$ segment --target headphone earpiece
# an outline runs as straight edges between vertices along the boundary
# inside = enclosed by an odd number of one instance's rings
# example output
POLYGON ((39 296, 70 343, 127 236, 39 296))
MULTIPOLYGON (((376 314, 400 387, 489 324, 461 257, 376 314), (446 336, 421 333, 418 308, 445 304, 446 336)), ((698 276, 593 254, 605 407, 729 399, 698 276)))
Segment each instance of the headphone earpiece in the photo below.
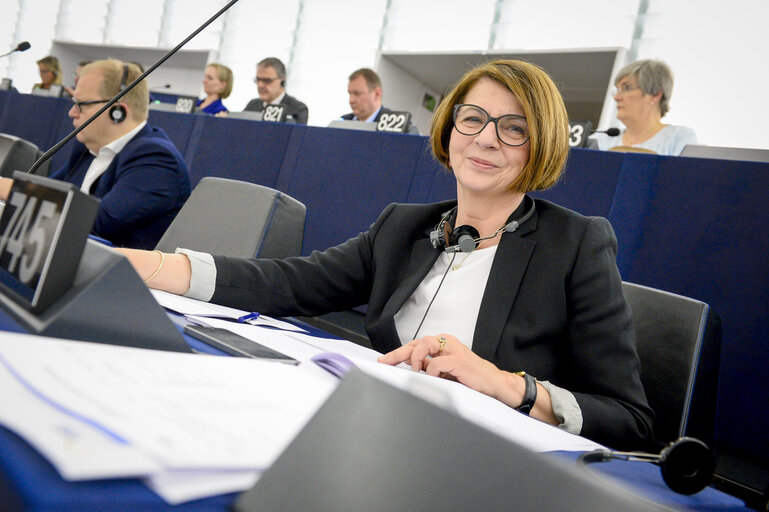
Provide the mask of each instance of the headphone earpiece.
POLYGON ((468 225, 462 225, 451 231, 449 235, 449 244, 446 248, 446 252, 456 252, 460 251, 465 253, 469 253, 476 249, 479 243, 480 235, 475 227, 468 225))
POLYGON ((651 462, 660 466, 663 479, 670 489, 681 494, 690 495, 699 492, 709 485, 712 480, 715 467, 714 457, 706 444, 697 439, 689 437, 681 437, 666 446, 658 455, 640 452, 615 452, 604 450, 598 450, 580 455, 580 463, 602 462, 612 459, 643 461, 651 462))
POLYGON ((281 87, 285 87, 286 84, 286 80, 284 79, 282 79, 280 83, 281 87))
MULTIPOLYGON (((118 124, 124 121, 127 117, 127 112, 125 108, 122 104, 115 104, 109 111, 109 117, 113 123, 118 124)), ((126 88, 127 84, 128 73, 129 69, 127 64, 123 62, 123 69, 119 91, 122 91, 126 88)))
POLYGON ((473 226, 465 225, 453 228, 453 224, 456 213, 456 207, 443 214, 441 219, 437 226, 430 233, 430 240, 433 247, 436 248, 443 247, 444 251, 451 253, 462 252, 468 253, 473 251, 478 246, 480 242, 494 237, 503 231, 510 233, 515 232, 519 227, 523 223, 531 217, 535 210, 535 203, 532 201, 531 207, 523 216, 506 224, 491 236, 485 237, 480 237, 479 232, 473 226))
POLYGON ((118 124, 124 121, 127 117, 127 113, 125 107, 121 104, 116 104, 110 108, 109 113, 110 118, 113 123, 118 124))

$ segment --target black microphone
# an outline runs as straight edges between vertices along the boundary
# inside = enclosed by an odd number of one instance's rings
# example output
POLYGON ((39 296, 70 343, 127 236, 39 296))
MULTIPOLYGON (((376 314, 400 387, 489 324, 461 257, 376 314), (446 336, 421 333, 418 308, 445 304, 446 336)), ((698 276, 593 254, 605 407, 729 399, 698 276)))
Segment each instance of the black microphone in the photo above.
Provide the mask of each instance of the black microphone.
POLYGON ((653 454, 642 452, 616 452, 605 450, 598 450, 581 454, 577 462, 583 465, 594 462, 602 462, 612 459, 652 462, 660 466, 663 479, 670 489, 679 493, 689 495, 699 492, 709 485, 713 477, 715 466, 713 454, 705 443, 697 439, 689 437, 682 437, 669 444, 658 454, 653 454))
POLYGON ((29 42, 28 41, 24 41, 20 43, 19 43, 16 48, 5 54, 1 55, 0 56, 0 57, 4 57, 13 53, 17 51, 22 52, 28 50, 31 46, 29 42))
POLYGON ((63 146, 84 129, 92 122, 111 107, 138 84, 185 45, 194 37, 240 0, 232 0, 194 31, 175 47, 159 59, 143 73, 132 82, 121 90, 100 109, 51 148, 42 155, 31 167, 27 172, 29 174, 33 173, 46 161, 59 151, 63 146))
POLYGON ((591 131, 591 135, 593 133, 604 133, 611 137, 615 137, 619 135, 621 133, 620 129, 619 129, 615 127, 611 127, 613 128, 609 128, 606 130, 595 130, 591 131))

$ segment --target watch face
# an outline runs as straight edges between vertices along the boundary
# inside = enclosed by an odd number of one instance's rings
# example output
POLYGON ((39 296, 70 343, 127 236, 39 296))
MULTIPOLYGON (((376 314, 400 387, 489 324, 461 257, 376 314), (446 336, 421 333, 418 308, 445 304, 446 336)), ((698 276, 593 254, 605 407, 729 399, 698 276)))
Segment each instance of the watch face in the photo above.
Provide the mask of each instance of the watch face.
POLYGON ((64 191, 41 186, 31 181, 16 180, 14 184, 0 219, 0 282, 28 301, 33 301, 45 271, 49 265, 49 257, 56 240, 68 194, 64 191))

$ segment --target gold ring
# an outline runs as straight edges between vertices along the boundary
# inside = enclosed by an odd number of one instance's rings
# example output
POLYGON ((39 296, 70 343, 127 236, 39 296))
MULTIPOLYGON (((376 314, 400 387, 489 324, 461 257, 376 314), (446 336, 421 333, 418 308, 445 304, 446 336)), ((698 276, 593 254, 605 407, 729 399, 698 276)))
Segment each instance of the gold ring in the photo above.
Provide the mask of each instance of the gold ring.
POLYGON ((444 348, 447 342, 447 340, 445 337, 441 336, 437 338, 440 343, 439 353, 440 352, 444 349, 444 348))

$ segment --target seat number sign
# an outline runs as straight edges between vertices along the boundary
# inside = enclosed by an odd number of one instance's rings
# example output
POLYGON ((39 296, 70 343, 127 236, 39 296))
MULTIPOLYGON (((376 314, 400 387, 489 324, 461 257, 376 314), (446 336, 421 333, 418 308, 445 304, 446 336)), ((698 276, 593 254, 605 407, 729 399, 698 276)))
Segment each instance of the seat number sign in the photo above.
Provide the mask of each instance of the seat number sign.
POLYGON ((281 105, 266 105, 264 109, 263 117, 263 121, 276 122, 280 122, 283 120, 285 107, 281 105))
POLYGON ((381 114, 380 118, 377 124, 376 130, 379 131, 403 133, 407 132, 411 114, 408 112, 390 112, 381 114))
POLYGON ((2 231, 0 238, 0 266, 28 289, 23 295, 31 296, 38 283, 46 256, 50 250, 67 195, 65 192, 56 190, 45 190, 44 194, 36 195, 28 194, 23 190, 15 190, 6 205, 0 224, 2 231))

